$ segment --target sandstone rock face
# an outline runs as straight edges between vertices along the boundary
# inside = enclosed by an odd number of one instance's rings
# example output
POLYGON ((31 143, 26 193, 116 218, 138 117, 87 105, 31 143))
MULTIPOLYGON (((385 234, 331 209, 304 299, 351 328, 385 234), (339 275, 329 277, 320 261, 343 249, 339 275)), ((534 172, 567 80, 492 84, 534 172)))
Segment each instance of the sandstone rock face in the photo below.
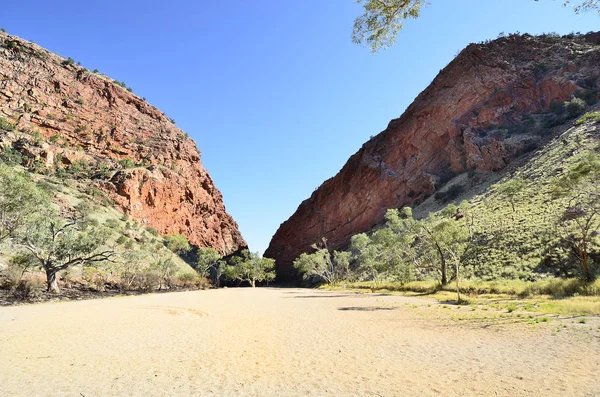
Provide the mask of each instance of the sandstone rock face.
POLYGON ((20 150, 47 167, 52 167, 59 158, 64 165, 82 161, 109 171, 107 177, 93 180, 125 213, 144 224, 150 225, 163 234, 180 233, 188 237, 192 244, 202 247, 214 247, 224 254, 229 254, 246 246, 235 222, 225 209, 221 194, 200 162, 200 154, 194 142, 160 111, 107 77, 87 70, 34 44, 0 32, 0 116, 15 124, 17 131, 39 140, 37 144, 20 150))
POLYGON ((598 34, 573 37, 538 37, 513 35, 485 44, 471 44, 456 57, 416 99, 400 118, 390 121, 388 128, 370 140, 350 159, 336 176, 324 182, 276 232, 265 255, 276 260, 279 280, 294 276, 290 264, 300 253, 311 251, 310 246, 325 236, 331 249, 343 247, 352 235, 368 230, 383 220, 386 210, 421 202, 452 177, 467 171, 481 174, 502 169, 527 149, 527 144, 540 138, 530 133, 517 136, 490 134, 494 126, 520 123, 524 116, 548 110, 552 101, 562 102, 570 99, 576 90, 597 90, 600 76, 600 39, 598 34))

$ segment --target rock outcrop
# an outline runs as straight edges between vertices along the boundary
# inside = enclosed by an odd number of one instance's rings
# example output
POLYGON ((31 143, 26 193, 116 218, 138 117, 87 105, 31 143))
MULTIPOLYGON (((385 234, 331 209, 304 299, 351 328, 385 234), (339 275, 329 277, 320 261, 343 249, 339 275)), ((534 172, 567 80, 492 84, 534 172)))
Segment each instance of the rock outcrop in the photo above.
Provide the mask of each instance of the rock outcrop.
POLYGON ((581 36, 547 36, 513 35, 482 44, 471 44, 458 55, 413 102, 399 119, 392 120, 386 130, 371 139, 350 159, 336 176, 324 182, 276 232, 264 255, 276 259, 279 280, 284 280, 294 276, 290 264, 302 253, 310 251, 310 246, 325 236, 331 249, 343 247, 352 235, 368 230, 382 221, 386 210, 419 203, 432 194, 454 176, 467 172, 482 175, 505 168, 511 161, 527 151, 540 140, 539 134, 527 133, 514 134, 494 127, 515 125, 549 110, 552 103, 570 100, 576 91, 582 94, 598 92, 600 71, 600 39, 597 33, 581 36))
POLYGON ((35 145, 23 145, 18 149, 36 163, 46 167, 55 167, 57 162, 68 165, 90 166, 105 176, 93 178, 93 183, 129 216, 155 228, 162 234, 180 233, 186 236, 192 244, 202 247, 214 247, 224 254, 229 254, 246 246, 235 222, 225 209, 221 194, 202 165, 199 152, 194 142, 163 113, 132 93, 124 85, 96 72, 91 72, 75 63, 72 59, 64 59, 32 43, 0 32, 0 116, 15 124, 16 131, 36 141, 35 145))

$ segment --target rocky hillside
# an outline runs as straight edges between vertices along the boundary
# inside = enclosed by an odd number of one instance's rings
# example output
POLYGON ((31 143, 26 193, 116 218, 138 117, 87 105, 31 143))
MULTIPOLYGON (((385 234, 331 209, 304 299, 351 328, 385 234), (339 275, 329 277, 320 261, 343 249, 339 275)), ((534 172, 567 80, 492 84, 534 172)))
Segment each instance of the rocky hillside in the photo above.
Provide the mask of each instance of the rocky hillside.
POLYGON ((444 195, 450 196, 446 183, 462 176, 469 181, 461 189, 482 183, 523 155, 541 146, 557 133, 554 128, 565 120, 551 111, 577 96, 591 103, 596 97, 600 82, 600 34, 594 33, 581 36, 545 36, 513 35, 482 44, 471 44, 458 55, 413 102, 401 117, 390 122, 388 128, 367 142, 348 161, 338 174, 321 185, 276 232, 265 255, 276 259, 280 280, 290 276, 290 264, 300 253, 309 251, 311 245, 324 237, 328 239, 330 248, 344 248, 350 236, 370 229, 381 222, 387 209, 419 204, 435 194, 442 200, 444 195))
POLYGON ((163 113, 133 93, 124 84, 78 65, 71 59, 64 59, 34 44, 5 33, 0 33, 0 116, 8 121, 9 132, 2 132, 0 144, 4 149, 18 151, 23 157, 24 165, 39 172, 66 172, 90 180, 90 187, 105 195, 107 201, 141 223, 152 227, 162 234, 179 233, 185 235, 191 243, 200 247, 215 247, 223 254, 231 254, 246 245, 235 222, 225 209, 221 194, 202 165, 199 152, 194 142, 163 113))

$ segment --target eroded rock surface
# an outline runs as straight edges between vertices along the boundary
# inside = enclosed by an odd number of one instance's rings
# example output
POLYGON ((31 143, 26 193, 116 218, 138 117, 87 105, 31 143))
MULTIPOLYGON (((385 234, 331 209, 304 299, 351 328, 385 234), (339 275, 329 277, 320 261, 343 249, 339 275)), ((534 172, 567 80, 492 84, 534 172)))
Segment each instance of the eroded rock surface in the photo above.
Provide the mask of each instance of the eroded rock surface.
POLYGON ((538 37, 513 35, 484 44, 471 44, 458 55, 413 102, 400 118, 390 121, 388 128, 367 142, 348 161, 338 174, 321 185, 276 232, 265 255, 277 260, 278 279, 292 278, 291 262, 302 253, 310 251, 312 244, 326 237, 330 248, 343 247, 352 235, 368 230, 383 220, 386 210, 421 202, 452 177, 465 172, 481 175, 502 169, 541 140, 540 134, 531 132, 512 134, 493 126, 516 125, 538 113, 548 111, 553 101, 560 102, 570 100, 575 92, 593 92, 598 89, 600 70, 600 39, 598 33, 584 36, 559 37, 551 36, 538 37))
POLYGON ((83 162, 106 172, 104 177, 93 178, 93 183, 106 192, 116 205, 133 218, 153 227, 163 234, 178 233, 185 234, 193 245, 215 247, 225 255, 247 246, 235 222, 225 209, 221 194, 200 162, 200 153, 193 140, 173 124, 165 114, 104 75, 91 72, 32 43, 0 32, 0 116, 17 125, 15 135, 24 134, 24 142, 31 142, 32 137, 38 142, 33 145, 23 145, 18 149, 32 160, 46 167, 54 167, 57 160, 66 165, 83 162))

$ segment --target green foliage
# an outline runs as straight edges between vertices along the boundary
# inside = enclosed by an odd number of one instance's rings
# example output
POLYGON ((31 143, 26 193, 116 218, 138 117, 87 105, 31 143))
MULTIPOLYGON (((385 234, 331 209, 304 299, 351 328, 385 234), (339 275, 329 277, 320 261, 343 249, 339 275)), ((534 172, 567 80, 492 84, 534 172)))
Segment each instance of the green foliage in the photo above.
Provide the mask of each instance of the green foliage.
POLYGON ((8 131, 12 131, 16 128, 15 127, 12 123, 8 122, 5 118, 0 117, 0 129, 2 129, 8 131))
POLYGON ((120 160, 119 159, 118 163, 122 168, 126 169, 130 168, 134 168, 136 166, 135 162, 131 159, 129 158, 125 158, 120 160))
POLYGON ((50 202, 45 192, 38 188, 26 175, 22 174, 7 166, 0 164, 0 242, 10 237, 13 237, 24 230, 34 213, 50 206, 50 202))
POLYGON ((578 116, 579 115, 584 112, 587 107, 588 106, 584 100, 579 98, 576 98, 569 102, 565 102, 565 109, 569 118, 573 118, 578 116))
POLYGON ((186 237, 180 234, 169 234, 165 239, 167 248, 175 253, 180 254, 184 254, 190 251, 191 247, 186 237))
POLYGON ((221 259, 221 255, 215 248, 210 247, 206 248, 199 248, 197 254, 197 266, 196 268, 199 275, 208 277, 211 276, 211 270, 215 270, 215 266, 217 266, 220 259, 221 259))
POLYGON ((8 165, 20 165, 24 163, 23 155, 17 150, 10 146, 4 146, 0 153, 0 160, 8 165))
POLYGON ((39 211, 27 225, 24 231, 18 235, 17 242, 22 248, 30 252, 36 259, 39 265, 46 272, 49 291, 58 291, 56 276, 58 272, 76 265, 86 265, 113 260, 116 253, 110 249, 103 247, 107 240, 108 235, 105 229, 85 226, 85 222, 81 218, 71 219, 61 219, 52 208, 48 208, 43 211, 39 211))
POLYGON ((270 281, 275 278, 274 266, 275 262, 273 259, 261 257, 258 253, 251 253, 246 249, 242 251, 241 255, 233 258, 232 261, 232 265, 227 267, 225 270, 225 274, 226 278, 233 281, 238 280, 244 282, 248 282, 253 288, 256 286, 256 282, 270 281))
POLYGON ((419 17, 421 11, 421 7, 427 4, 424 0, 392 0, 388 1, 370 0, 357 0, 357 3, 361 3, 365 12, 355 20, 352 35, 352 42, 367 46, 374 52, 391 47, 395 42, 396 36, 403 27, 403 21, 407 19, 415 19, 419 17))
MULTIPOLYGON (((387 48, 394 44, 397 35, 403 27, 403 22, 408 19, 415 19, 420 16, 421 8, 429 3, 424 0, 354 0, 358 3, 362 5, 364 13, 355 19, 352 35, 353 42, 359 44, 367 46, 374 52, 387 48)), ((592 10, 597 10, 600 14, 600 2, 597 0, 565 0, 562 4, 572 6, 576 13, 592 10)))
MULTIPOLYGON (((550 276, 575 277, 590 280, 600 273, 600 237, 595 230, 600 230, 600 188, 597 182, 600 178, 600 147, 595 134, 595 127, 586 122, 568 130, 562 136, 543 147, 525 164, 470 200, 469 205, 451 206, 420 219, 414 219, 410 208, 388 210, 385 223, 369 233, 356 234, 350 240, 349 274, 344 281, 358 280, 376 286, 392 282, 408 284, 415 280, 438 280, 445 284, 457 279, 487 281, 502 279, 514 279, 532 281, 550 276)), ((297 269, 306 269, 302 274, 308 274, 321 263, 315 252, 297 259, 297 269)))
POLYGON ((297 272, 302 275, 304 280, 314 278, 319 282, 323 281, 327 283, 334 283, 344 279, 350 275, 350 264, 351 254, 348 252, 342 252, 334 251, 332 256, 327 247, 326 239, 322 239, 322 245, 321 249, 317 244, 312 245, 316 252, 310 254, 304 253, 294 261, 293 265, 297 272))
POLYGON ((75 62, 73 58, 69 57, 61 62, 63 63, 62 64, 66 66, 70 66, 75 64, 75 62))
POLYGON ((146 229, 152 236, 158 237, 159 235, 158 231, 154 228, 150 226, 147 226, 146 229))
POLYGON ((600 112, 595 111, 593 112, 589 112, 585 114, 579 119, 575 122, 576 125, 580 125, 585 123, 587 122, 596 123, 600 123, 600 112))

